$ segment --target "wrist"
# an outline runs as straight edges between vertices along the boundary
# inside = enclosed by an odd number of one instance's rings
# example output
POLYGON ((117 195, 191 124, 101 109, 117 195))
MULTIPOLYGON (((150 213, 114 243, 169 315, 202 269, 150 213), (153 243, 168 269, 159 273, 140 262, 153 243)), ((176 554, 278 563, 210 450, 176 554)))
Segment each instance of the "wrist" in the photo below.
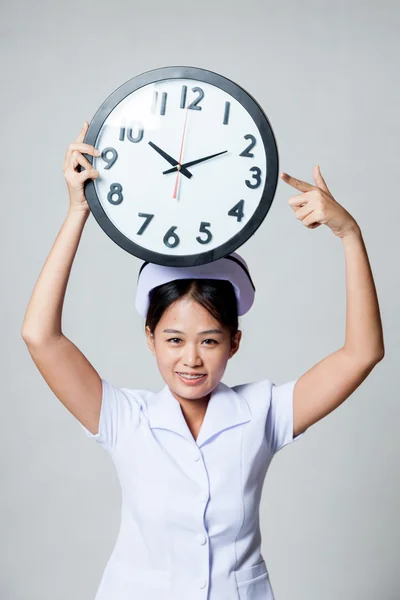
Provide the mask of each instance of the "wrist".
POLYGON ((68 211, 67 216, 71 218, 78 219, 86 220, 89 217, 90 213, 90 209, 88 208, 74 207, 70 207, 68 211))
POLYGON ((347 239, 359 238, 362 237, 362 233, 360 228, 357 222, 353 220, 353 222, 346 230, 346 231, 341 234, 340 237, 343 241, 347 239))

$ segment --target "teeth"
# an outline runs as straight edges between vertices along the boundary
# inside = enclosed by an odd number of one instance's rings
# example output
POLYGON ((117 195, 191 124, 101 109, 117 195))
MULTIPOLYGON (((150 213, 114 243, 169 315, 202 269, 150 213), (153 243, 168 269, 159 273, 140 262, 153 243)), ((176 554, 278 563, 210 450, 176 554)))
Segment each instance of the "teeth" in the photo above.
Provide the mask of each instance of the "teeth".
POLYGON ((202 377, 204 375, 186 375, 182 373, 178 373, 183 377, 189 379, 194 379, 202 377))

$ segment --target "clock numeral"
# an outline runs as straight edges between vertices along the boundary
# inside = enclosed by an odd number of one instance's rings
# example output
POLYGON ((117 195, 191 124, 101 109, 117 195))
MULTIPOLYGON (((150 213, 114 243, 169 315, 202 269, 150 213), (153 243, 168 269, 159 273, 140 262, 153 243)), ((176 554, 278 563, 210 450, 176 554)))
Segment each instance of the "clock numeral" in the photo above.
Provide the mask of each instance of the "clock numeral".
POLYGON ((144 217, 146 219, 139 230, 138 229, 137 235, 142 235, 142 234, 145 230, 153 218, 155 214, 138 213, 139 218, 140 217, 144 217))
POLYGON ((165 235, 163 239, 164 243, 167 247, 172 248, 176 247, 180 242, 180 240, 178 236, 175 232, 177 228, 177 226, 171 226, 170 228, 165 235), (168 240, 173 237, 174 243, 171 244, 168 240))
MULTIPOLYGON (((161 95, 160 108, 160 115, 165 115, 166 110, 167 98, 167 93, 162 91, 161 95)), ((158 91, 154 91, 153 96, 153 100, 151 110, 151 112, 155 114, 157 110, 158 100, 158 91)))
POLYGON ((112 183, 114 184, 110 184, 110 190, 107 195, 107 199, 111 204, 116 205, 120 204, 123 200, 122 190, 122 186, 118 183, 112 183), (117 199, 113 201, 113 195, 117 195, 117 199))
POLYGON ((186 104, 187 88, 187 86, 183 84, 181 92, 180 107, 181 109, 185 108, 186 104))
POLYGON ((118 153, 115 149, 111 147, 108 147, 102 150, 101 158, 108 164, 103 168, 106 170, 110 169, 116 161, 118 157, 118 153), (111 152, 112 154, 111 158, 107 157, 107 154, 111 152))
POLYGON ((252 176, 253 179, 255 179, 255 184, 250 184, 252 183, 248 180, 244 180, 246 184, 249 188, 254 189, 258 188, 261 183, 261 169, 255 166, 251 168, 250 167, 250 171, 254 171, 254 173, 252 176))
POLYGON ((243 209, 244 205, 244 200, 242 199, 233 207, 230 210, 227 214, 231 216, 232 216, 236 217, 238 222, 241 222, 244 215, 243 209))
POLYGON ((189 103, 188 109, 195 110, 202 110, 202 107, 196 105, 204 98, 204 91, 199 87, 195 87, 191 89, 194 92, 199 93, 199 97, 190 104, 189 103))
MULTIPOLYGON (((129 141, 136 143, 141 141, 143 137, 144 129, 138 125, 137 124, 138 132, 136 136, 132 135, 133 128, 129 128, 127 131, 126 136, 129 141)), ((125 127, 120 127, 119 141, 124 141, 125 137, 125 127)))
MULTIPOLYGON (((166 246, 170 248, 174 248, 180 243, 180 239, 175 231, 177 228, 177 226, 171 226, 165 235, 163 241, 166 246), (172 243, 170 243, 170 238, 174 239, 172 243)), ((212 233, 206 228, 211 226, 211 223, 207 222, 201 222, 199 229, 200 233, 206 233, 207 237, 204 241, 200 236, 195 237, 197 241, 202 244, 208 244, 212 239, 212 233)), ((149 215, 140 214, 140 216, 147 216, 149 215)))
POLYGON ((224 117, 223 124, 228 124, 229 120, 230 110, 230 103, 231 102, 227 101, 225 103, 224 117))
MULTIPOLYGON (((165 91, 161 93, 161 100, 159 100, 159 92, 154 90, 151 111, 154 115, 157 111, 159 105, 159 114, 164 116, 166 112, 166 108, 168 95, 165 91)), ((187 107, 188 109, 193 110, 202 110, 202 107, 198 105, 204 97, 204 92, 202 88, 198 87, 192 88, 192 92, 197 93, 198 97, 193 100, 187 107)), ((180 103, 180 108, 185 108, 187 99, 187 86, 183 85, 181 90, 180 103)))
MULTIPOLYGON (((197 105, 204 97, 204 91, 199 87, 193 87, 192 91, 199 94, 198 98, 194 100, 189 104, 187 108, 191 110, 202 110, 202 107, 197 105)), ((180 105, 180 108, 186 108, 187 87, 188 86, 182 86, 180 105)))
POLYGON ((245 157, 249 157, 253 158, 255 156, 250 151, 256 144, 256 139, 253 135, 249 134, 248 134, 243 137, 246 139, 251 139, 251 142, 249 146, 243 150, 243 151, 239 156, 245 157))
POLYGON ((212 223, 205 222, 201 222, 201 224, 199 230, 200 232, 208 234, 207 235, 207 239, 204 240, 199 237, 201 236, 197 236, 196 239, 199 243, 204 244, 206 244, 210 242, 212 238, 213 237, 211 232, 206 228, 212 225, 210 224, 212 223))

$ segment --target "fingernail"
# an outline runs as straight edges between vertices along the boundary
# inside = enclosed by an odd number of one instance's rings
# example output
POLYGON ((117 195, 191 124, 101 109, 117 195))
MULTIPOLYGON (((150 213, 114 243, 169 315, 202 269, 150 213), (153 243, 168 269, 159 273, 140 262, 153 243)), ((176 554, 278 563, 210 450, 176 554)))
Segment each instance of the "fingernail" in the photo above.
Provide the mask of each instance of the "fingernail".
POLYGON ((96 150, 96 155, 99 155, 97 156, 101 155, 101 150, 100 152, 97 148, 96 150))

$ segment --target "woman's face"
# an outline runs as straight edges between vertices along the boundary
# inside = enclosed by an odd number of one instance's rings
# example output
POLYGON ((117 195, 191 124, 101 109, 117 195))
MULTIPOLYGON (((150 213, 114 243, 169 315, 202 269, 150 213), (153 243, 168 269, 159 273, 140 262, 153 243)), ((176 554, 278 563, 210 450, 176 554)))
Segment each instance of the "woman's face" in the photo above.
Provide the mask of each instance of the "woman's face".
POLYGON ((147 326, 146 334, 149 347, 155 356, 161 375, 176 399, 195 400, 208 400, 210 394, 222 379, 228 361, 238 350, 241 337, 241 330, 237 332, 232 341, 229 330, 214 319, 205 308, 187 296, 181 298, 169 306, 158 323, 153 336, 147 326), (193 373, 206 375, 193 385, 186 384, 177 373, 193 373))

